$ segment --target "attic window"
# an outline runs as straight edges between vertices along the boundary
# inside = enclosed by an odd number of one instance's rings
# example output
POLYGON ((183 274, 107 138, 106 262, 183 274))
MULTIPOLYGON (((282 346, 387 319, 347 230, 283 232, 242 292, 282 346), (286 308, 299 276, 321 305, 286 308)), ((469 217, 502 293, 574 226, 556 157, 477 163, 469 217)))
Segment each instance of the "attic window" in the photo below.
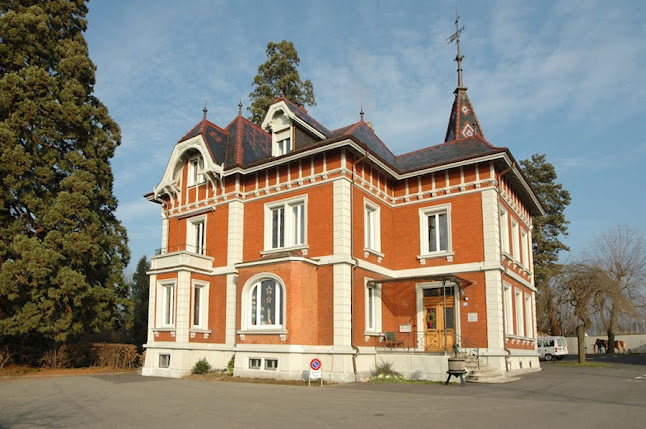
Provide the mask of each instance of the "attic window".
POLYGON ((272 152, 273 156, 282 156, 292 151, 292 130, 288 118, 282 115, 275 116, 272 122, 272 133, 273 147, 272 152))
POLYGON ((290 142, 291 144, 290 138, 286 138, 281 140, 276 143, 276 156, 279 156, 284 155, 290 152, 291 146, 290 142))
POLYGON ((203 169, 203 161, 201 157, 196 157, 189 160, 188 163, 188 181, 187 186, 193 186, 204 183, 205 179, 204 175, 199 172, 203 169))

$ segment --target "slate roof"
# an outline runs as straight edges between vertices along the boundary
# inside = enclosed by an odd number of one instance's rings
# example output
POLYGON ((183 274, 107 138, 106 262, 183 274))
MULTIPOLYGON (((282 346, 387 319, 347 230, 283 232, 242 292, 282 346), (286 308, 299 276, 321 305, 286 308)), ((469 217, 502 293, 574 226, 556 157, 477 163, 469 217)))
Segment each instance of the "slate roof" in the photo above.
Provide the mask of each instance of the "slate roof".
MULTIPOLYGON (((395 156, 367 123, 362 121, 331 131, 308 114, 306 110, 284 97, 277 99, 275 103, 283 101, 296 116, 325 136, 324 140, 314 140, 307 146, 298 149, 298 151, 321 146, 348 138, 360 144, 400 174, 500 152, 509 152, 506 148, 495 147, 486 141, 470 101, 466 93, 466 88, 458 88, 455 92, 456 96, 453 105, 444 143, 395 156)), ((271 135, 239 114, 236 118, 223 129, 205 119, 196 125, 180 142, 199 134, 203 135, 215 161, 226 169, 236 166, 243 167, 260 164, 265 160, 271 160, 271 135)))
POLYGON ((271 144, 272 138, 270 134, 265 132, 259 127, 239 114, 225 129, 229 134, 229 143, 227 147, 226 167, 239 166, 247 165, 267 157, 271 155, 271 144))
POLYGON ((395 167, 396 158, 395 156, 369 126, 363 121, 361 121, 356 123, 336 130, 331 133, 330 139, 337 139, 340 137, 347 137, 352 136, 366 145, 369 150, 390 165, 395 167))
POLYGON ((464 87, 458 87, 455 91, 456 96, 452 108, 445 138, 445 142, 477 136, 486 141, 478 120, 472 105, 464 87))
POLYGON ((215 162, 228 168, 235 166, 243 166, 271 156, 271 135, 239 114, 229 125, 222 129, 205 118, 196 125, 184 136, 178 142, 182 142, 198 135, 202 135, 215 162))
POLYGON ((206 119, 204 119, 196 125, 184 136, 178 141, 178 143, 194 137, 198 135, 202 135, 213 158, 216 163, 222 164, 225 159, 226 153, 226 149, 229 133, 206 119))
POLYGON ((331 134, 330 130, 321 124, 308 114, 307 110, 303 107, 297 105, 287 98, 283 96, 276 100, 274 103, 276 103, 280 101, 284 101, 293 113, 299 118, 322 134, 327 138, 331 134))
POLYGON ((422 149, 397 156, 395 166, 398 171, 403 173, 418 170, 430 166, 442 165, 458 161, 500 152, 506 152, 507 148, 497 148, 480 138, 475 136, 451 141, 439 145, 428 147, 422 149))

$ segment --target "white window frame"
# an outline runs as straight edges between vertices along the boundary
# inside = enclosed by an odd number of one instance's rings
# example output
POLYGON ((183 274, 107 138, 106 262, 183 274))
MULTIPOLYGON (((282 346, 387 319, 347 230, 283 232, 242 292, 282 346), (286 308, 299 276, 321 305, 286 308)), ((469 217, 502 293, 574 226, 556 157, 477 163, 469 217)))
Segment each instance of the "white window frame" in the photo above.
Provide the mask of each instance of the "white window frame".
POLYGON ((382 311, 381 288, 379 285, 368 285, 368 283, 371 279, 365 278, 365 292, 364 296, 365 308, 365 330, 366 334, 377 334, 382 332, 382 316, 381 318, 382 311))
POLYGON ((187 251, 202 255, 206 255, 206 243, 207 219, 206 214, 188 219, 187 238, 187 251))
POLYGON ((201 172, 203 168, 203 160, 201 156, 190 158, 187 163, 188 165, 187 186, 190 187, 195 186, 201 184, 205 182, 205 177, 201 172))
POLYGON ((288 137, 277 141, 276 146, 276 156, 281 156, 291 152, 291 139, 292 138, 288 137))
MULTIPOLYGON (((419 209, 420 227, 420 248, 421 256, 434 256, 452 254, 452 248, 451 217, 451 204, 447 204, 419 209), (434 251, 431 251, 428 238, 429 224, 428 217, 434 215, 439 215, 442 214, 446 214, 447 242, 447 248, 434 251)), ((438 234, 436 234, 436 243, 440 248, 439 238, 438 234)))
POLYGON ((512 255, 514 260, 518 261, 520 260, 519 241, 520 240, 519 233, 519 225, 516 220, 512 218, 511 222, 512 226, 512 255))
POLYGON ((157 299, 158 309, 157 313, 158 327, 165 328, 175 328, 175 313, 176 291, 176 280, 159 281, 157 290, 158 292, 157 299))
POLYGON ((526 337, 533 338, 534 328, 532 313, 532 299, 531 295, 526 293, 524 296, 525 312, 526 337))
MULTIPOLYGON (((269 273, 261 273, 254 276, 248 280, 243 289, 241 311, 242 331, 252 331, 257 333, 268 332, 275 332, 284 333, 286 324, 286 313, 287 303, 285 286, 281 279, 274 275, 269 273), (274 310, 279 306, 281 312, 275 320, 273 324, 253 324, 253 310, 252 306, 253 294, 264 280, 275 280, 278 299, 282 300, 282 304, 278 306, 276 296, 274 298, 274 310)), ((260 306, 256 306, 256 321, 259 321, 260 306)), ((258 301, 258 297, 256 297, 256 302, 258 301)))
POLYGON ((500 212, 500 222, 501 240, 502 252, 508 255, 510 254, 509 237, 509 228, 508 211, 501 207, 500 212))
POLYGON ((519 288, 515 288, 515 304, 516 326, 516 336, 524 336, 525 331, 524 326, 525 321, 524 318, 524 305, 523 292, 519 288))
POLYGON ((191 329, 196 330, 208 330, 209 288, 209 283, 201 281, 193 281, 192 285, 191 302, 191 329), (199 303, 198 311, 196 313, 196 303, 199 303), (196 315, 198 323, 196 323, 196 315))
POLYGON ((523 228, 521 228, 521 264, 527 269, 529 269, 529 262, 528 235, 527 231, 523 228))
POLYGON ((268 203, 265 206, 265 251, 273 251, 294 248, 301 248, 307 246, 307 196, 299 196, 299 197, 268 203), (273 232, 274 226, 273 222, 275 210, 279 210, 283 208, 283 230, 278 232, 279 238, 282 234, 282 247, 280 241, 274 247, 273 238, 273 232))
POLYGON ((276 156, 281 156, 291 152, 293 150, 291 126, 272 133, 272 155, 278 157, 276 156))
POLYGON ((380 206, 366 199, 364 201, 364 244, 365 250, 379 252, 381 252, 381 239, 380 216, 380 206))
POLYGON ((512 289, 510 284, 506 283, 503 283, 504 293, 503 301, 505 316, 505 330, 507 335, 514 335, 513 316, 512 289))

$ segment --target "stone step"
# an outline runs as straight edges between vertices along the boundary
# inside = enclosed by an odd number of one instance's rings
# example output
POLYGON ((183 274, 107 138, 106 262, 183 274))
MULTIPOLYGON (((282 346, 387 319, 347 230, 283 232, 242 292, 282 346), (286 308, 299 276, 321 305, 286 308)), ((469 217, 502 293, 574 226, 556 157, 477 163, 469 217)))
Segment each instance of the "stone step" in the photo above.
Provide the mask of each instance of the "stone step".
POLYGON ((475 383, 492 384, 499 384, 508 383, 520 380, 520 377, 504 377, 499 374, 495 376, 491 375, 483 376, 476 376, 469 374, 466 378, 467 382, 475 383))

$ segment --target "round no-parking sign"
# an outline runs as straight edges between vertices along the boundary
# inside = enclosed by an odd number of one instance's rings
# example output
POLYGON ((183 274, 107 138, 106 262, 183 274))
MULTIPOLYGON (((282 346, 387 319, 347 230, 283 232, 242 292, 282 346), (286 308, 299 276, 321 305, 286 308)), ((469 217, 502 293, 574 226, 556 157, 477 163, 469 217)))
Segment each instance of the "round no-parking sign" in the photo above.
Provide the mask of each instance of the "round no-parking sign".
POLYGON ((321 369, 322 365, 320 360, 316 358, 315 358, 311 360, 310 365, 309 375, 308 386, 309 384, 309 380, 316 379, 320 379, 322 385, 322 373, 321 369))
POLYGON ((321 363, 320 360, 315 358, 310 362, 310 368, 314 371, 320 371, 321 367, 321 363))

